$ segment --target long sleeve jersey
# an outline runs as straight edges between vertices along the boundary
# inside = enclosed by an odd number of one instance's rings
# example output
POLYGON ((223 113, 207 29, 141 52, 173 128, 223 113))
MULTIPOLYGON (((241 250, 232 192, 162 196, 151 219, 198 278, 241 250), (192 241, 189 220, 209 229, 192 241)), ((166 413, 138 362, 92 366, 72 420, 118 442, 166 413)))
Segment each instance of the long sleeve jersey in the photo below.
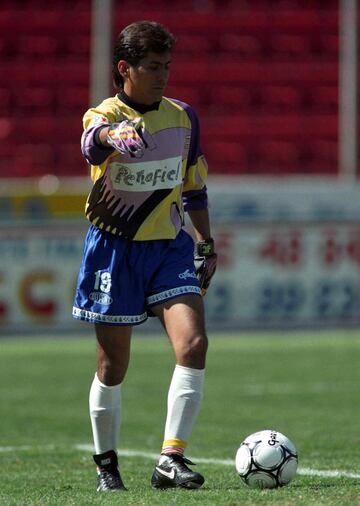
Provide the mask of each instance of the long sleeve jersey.
POLYGON ((207 163, 200 147, 199 136, 199 124, 196 114, 190 106, 177 100, 165 98, 153 106, 140 106, 132 102, 125 93, 104 100, 98 107, 89 109, 85 114, 83 120, 84 131, 81 142, 83 155, 91 166, 91 176, 94 184, 86 203, 85 213, 90 222, 101 229, 124 238, 138 241, 175 238, 183 224, 183 212, 187 210, 207 208, 207 193, 205 183, 207 172, 207 163), (126 119, 132 120, 141 117, 142 135, 146 148, 142 157, 136 157, 129 154, 122 154, 110 147, 105 147, 98 142, 98 130, 115 122, 120 122, 126 119))

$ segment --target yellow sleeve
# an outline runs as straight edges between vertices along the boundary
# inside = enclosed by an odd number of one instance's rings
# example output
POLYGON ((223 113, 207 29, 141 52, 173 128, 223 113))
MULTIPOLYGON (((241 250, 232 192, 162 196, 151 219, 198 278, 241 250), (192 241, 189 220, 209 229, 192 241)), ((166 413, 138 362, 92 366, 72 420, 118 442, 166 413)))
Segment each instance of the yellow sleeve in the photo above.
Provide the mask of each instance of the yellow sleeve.
POLYGON ((119 107, 117 105, 114 100, 114 98, 104 100, 98 107, 91 108, 87 111, 83 117, 83 125, 84 129, 103 124, 107 124, 116 122, 120 121, 125 118, 119 107))

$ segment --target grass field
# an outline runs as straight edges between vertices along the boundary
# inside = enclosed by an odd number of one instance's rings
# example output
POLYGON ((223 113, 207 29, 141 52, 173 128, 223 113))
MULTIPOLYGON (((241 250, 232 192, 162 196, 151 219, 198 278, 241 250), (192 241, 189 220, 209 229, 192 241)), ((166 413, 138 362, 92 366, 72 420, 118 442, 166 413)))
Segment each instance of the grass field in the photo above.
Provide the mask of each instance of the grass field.
POLYGON ((131 364, 123 389, 124 412, 120 448, 123 479, 130 490, 124 494, 96 494, 95 489, 95 470, 91 455, 91 436, 88 415, 88 389, 94 373, 94 340, 55 336, 50 339, 0 339, 0 382, 1 388, 0 429, 0 450, 1 472, 0 505, 139 505, 197 504, 210 505, 348 505, 360 504, 360 407, 359 396, 360 374, 360 332, 313 332, 279 335, 274 333, 229 335, 211 334, 207 369, 205 399, 187 454, 207 478, 204 487, 197 491, 176 490, 155 491, 150 488, 149 482, 162 440, 167 390, 173 367, 173 358, 167 339, 134 335, 131 364), (236 449, 244 437, 263 428, 274 428, 290 437, 299 450, 299 474, 289 486, 277 490, 259 491, 250 489, 239 480, 233 464, 236 449))

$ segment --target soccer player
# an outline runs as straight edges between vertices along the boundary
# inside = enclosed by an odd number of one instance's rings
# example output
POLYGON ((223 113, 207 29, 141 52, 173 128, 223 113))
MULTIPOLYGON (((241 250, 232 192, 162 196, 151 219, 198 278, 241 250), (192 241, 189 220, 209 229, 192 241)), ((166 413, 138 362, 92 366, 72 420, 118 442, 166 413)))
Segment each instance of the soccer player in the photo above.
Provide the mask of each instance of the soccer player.
POLYGON ((168 79, 175 37, 159 23, 141 20, 128 26, 118 35, 113 54, 113 77, 119 93, 86 112, 83 119, 84 130, 81 142, 83 155, 90 165, 93 185, 86 204, 86 215, 91 224, 86 237, 75 297, 73 316, 94 324, 97 341, 97 370, 90 389, 89 404, 98 477, 97 491, 126 490, 118 469, 117 448, 121 417, 121 386, 128 367, 132 327, 142 323, 150 316, 159 317, 173 348, 176 362, 167 397, 167 412, 162 450, 151 479, 153 488, 185 487, 190 489, 201 487, 204 477, 190 468, 192 462, 183 456, 202 401, 207 340, 202 295, 206 290, 216 267, 216 254, 210 230, 205 181, 207 173, 207 165, 199 143, 199 126, 197 116, 189 105, 163 95, 168 79), (194 240, 183 228, 185 210, 190 217, 196 241, 195 266, 194 261, 194 240))

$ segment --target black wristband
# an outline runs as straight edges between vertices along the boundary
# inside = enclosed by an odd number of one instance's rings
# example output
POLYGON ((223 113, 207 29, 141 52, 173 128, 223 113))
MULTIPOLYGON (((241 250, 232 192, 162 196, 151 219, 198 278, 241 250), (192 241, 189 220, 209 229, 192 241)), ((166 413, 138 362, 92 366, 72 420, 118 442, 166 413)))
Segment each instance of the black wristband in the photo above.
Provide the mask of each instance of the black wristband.
POLYGON ((211 237, 208 240, 202 241, 197 242, 196 247, 196 251, 197 255, 204 257, 212 256, 215 252, 215 248, 214 241, 211 237))
POLYGON ((94 137, 94 141, 97 146, 101 148, 110 149, 108 148, 114 149, 110 146, 106 146, 101 142, 100 137, 100 133, 104 128, 108 128, 110 126, 108 125, 101 125, 95 132, 94 137))

